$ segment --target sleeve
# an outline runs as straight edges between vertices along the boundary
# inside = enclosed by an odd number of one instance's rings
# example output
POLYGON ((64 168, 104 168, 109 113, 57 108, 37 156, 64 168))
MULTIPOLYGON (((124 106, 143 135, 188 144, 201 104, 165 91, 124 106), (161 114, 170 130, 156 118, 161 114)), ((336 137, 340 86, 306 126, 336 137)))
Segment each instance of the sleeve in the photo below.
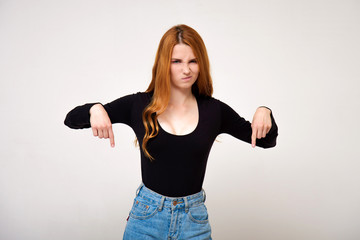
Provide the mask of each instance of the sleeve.
MULTIPOLYGON (((117 99, 111 102, 104 105, 103 106, 107 112, 112 123, 124 123, 131 126, 131 116, 132 110, 136 96, 136 94, 132 94, 117 99)), ((90 115, 89 111, 91 107, 98 103, 87 103, 76 107, 68 113, 65 119, 64 124, 69 127, 73 129, 82 129, 91 127, 90 122, 90 115)))
MULTIPOLYGON (((241 140, 251 144, 251 138, 252 132, 251 123, 238 115, 231 107, 226 104, 219 101, 220 105, 221 115, 221 125, 220 132, 229 134, 241 140)), ((255 145, 263 148, 270 148, 276 146, 276 141, 278 134, 278 128, 271 110, 271 116, 272 126, 265 138, 257 139, 255 145)))

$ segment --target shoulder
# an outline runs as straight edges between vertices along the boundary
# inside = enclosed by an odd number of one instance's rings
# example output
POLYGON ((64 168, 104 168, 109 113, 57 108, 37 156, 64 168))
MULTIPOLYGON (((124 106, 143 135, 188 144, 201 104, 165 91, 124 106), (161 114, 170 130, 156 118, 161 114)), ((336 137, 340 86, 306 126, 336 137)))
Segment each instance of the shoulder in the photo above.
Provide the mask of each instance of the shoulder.
POLYGON ((151 97, 148 93, 142 92, 136 92, 138 93, 134 93, 122 96, 115 100, 104 105, 104 106, 107 110, 108 111, 112 109, 129 109, 141 107, 147 105, 150 101, 151 97))
POLYGON ((120 98, 121 99, 127 100, 127 101, 143 103, 147 102, 147 103, 151 101, 152 95, 151 93, 143 92, 136 92, 138 93, 134 93, 126 95, 120 98))
POLYGON ((227 105, 218 99, 211 96, 197 96, 198 101, 203 104, 207 106, 214 107, 222 107, 220 106, 224 104, 227 105))
POLYGON ((203 112, 205 112, 215 114, 219 114, 221 111, 222 105, 223 103, 219 100, 213 97, 209 96, 197 96, 197 101, 198 99, 199 106, 203 112))
POLYGON ((153 93, 151 92, 139 92, 132 94, 138 98, 146 100, 151 100, 153 95, 153 93))
POLYGON ((199 104, 203 110, 204 111, 214 114, 221 115, 219 116, 228 115, 233 115, 235 112, 229 105, 218 99, 213 97, 199 97, 199 102, 202 104, 199 104))

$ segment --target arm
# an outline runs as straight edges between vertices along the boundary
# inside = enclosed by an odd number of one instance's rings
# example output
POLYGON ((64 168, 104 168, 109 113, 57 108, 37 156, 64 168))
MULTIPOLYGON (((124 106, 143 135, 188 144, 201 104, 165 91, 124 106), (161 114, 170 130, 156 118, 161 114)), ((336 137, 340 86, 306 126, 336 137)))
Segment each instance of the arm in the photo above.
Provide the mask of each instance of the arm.
POLYGON ((73 129, 77 129, 92 128, 93 135, 102 138, 110 138, 110 142, 112 147, 115 145, 114 140, 114 135, 112 129, 112 123, 124 123, 131 126, 131 113, 134 100, 136 95, 132 94, 118 99, 105 105, 98 103, 90 103, 79 106, 70 111, 67 115, 64 121, 65 125, 73 129))
POLYGON ((69 127, 73 129, 82 129, 91 127, 94 136, 101 138, 106 138, 104 139, 110 138, 111 147, 115 146, 113 130, 112 129, 112 123, 109 117, 107 112, 101 103, 89 103, 75 108, 68 113, 65 119, 64 124, 69 127))
POLYGON ((79 106, 78 106, 73 109, 67 114, 65 119, 64 124, 70 128, 75 129, 80 129, 89 128, 91 127, 90 122, 90 108, 97 103, 89 103, 79 106))
POLYGON ((239 116, 233 109, 224 103, 219 101, 220 105, 221 113, 221 131, 219 132, 227 133, 239 139, 252 144, 254 148, 255 145, 260 147, 267 148, 274 147, 276 144, 276 140, 278 133, 278 129, 276 123, 270 110, 262 107, 258 108, 254 116, 252 123, 239 116))

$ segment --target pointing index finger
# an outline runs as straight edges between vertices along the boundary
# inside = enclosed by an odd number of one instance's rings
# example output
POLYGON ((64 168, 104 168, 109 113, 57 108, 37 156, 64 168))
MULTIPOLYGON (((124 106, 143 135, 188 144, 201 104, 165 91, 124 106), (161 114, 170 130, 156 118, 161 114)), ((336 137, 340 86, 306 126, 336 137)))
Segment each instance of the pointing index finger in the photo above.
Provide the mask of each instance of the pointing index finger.
POLYGON ((109 131, 109 135, 111 147, 115 147, 114 135, 113 132, 112 127, 110 127, 108 133, 109 131))
POLYGON ((256 144, 256 141, 257 133, 256 129, 253 128, 252 130, 251 143, 253 148, 255 148, 256 144))

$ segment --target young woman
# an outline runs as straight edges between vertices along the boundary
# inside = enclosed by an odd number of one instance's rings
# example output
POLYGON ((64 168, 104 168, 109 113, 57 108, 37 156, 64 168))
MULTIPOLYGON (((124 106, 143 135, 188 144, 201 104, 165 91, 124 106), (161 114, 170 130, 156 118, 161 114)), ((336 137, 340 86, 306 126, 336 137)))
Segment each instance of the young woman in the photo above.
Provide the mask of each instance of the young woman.
POLYGON ((252 123, 245 120, 226 104, 212 97, 212 81, 209 70, 209 62, 207 52, 203 41, 198 33, 193 29, 185 25, 178 25, 168 30, 161 39, 152 72, 152 81, 146 91, 125 96, 105 105, 98 103, 92 103, 79 106, 69 112, 64 123, 71 128, 78 129, 91 127, 94 136, 101 138, 109 138, 111 146, 115 146, 112 123, 124 123, 130 126, 134 131, 140 146, 141 160, 142 183, 138 189, 128 220, 123 239, 211 239, 211 230, 205 205, 205 193, 202 188, 208 156, 213 143, 217 136, 222 133, 227 133, 245 142, 265 148, 274 147, 276 143, 277 134, 277 126, 270 110, 265 107, 259 107, 255 112, 252 123))

